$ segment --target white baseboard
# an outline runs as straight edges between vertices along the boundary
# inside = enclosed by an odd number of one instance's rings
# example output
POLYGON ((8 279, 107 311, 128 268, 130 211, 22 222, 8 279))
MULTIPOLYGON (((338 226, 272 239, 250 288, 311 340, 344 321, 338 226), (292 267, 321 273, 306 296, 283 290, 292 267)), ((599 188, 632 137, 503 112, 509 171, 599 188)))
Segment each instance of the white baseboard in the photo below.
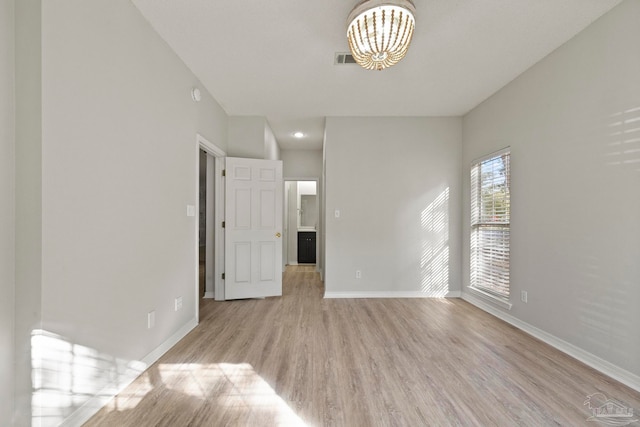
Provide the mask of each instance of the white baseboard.
POLYGON ((185 336, 199 324, 194 317, 180 329, 141 360, 141 361, 132 363, 136 368, 119 377, 117 381, 109 385, 86 402, 63 421, 59 426, 66 427, 72 427, 81 426, 86 422, 114 397, 122 391, 129 385, 148 367, 154 363, 185 336))
POLYGON ((212 291, 206 291, 203 297, 205 299, 211 299, 215 298, 214 292, 212 291))
POLYGON ((640 377, 582 349, 555 336, 531 325, 513 316, 498 309, 476 297, 466 292, 462 294, 462 299, 490 314, 508 323, 559 350, 604 374, 640 392, 640 377))
POLYGON ((456 298, 461 296, 461 292, 457 291, 449 291, 445 296, 440 293, 427 293, 416 291, 384 291, 380 292, 358 291, 354 291, 352 292, 325 292, 324 298, 329 299, 336 299, 351 298, 355 299, 372 298, 449 298, 456 298))

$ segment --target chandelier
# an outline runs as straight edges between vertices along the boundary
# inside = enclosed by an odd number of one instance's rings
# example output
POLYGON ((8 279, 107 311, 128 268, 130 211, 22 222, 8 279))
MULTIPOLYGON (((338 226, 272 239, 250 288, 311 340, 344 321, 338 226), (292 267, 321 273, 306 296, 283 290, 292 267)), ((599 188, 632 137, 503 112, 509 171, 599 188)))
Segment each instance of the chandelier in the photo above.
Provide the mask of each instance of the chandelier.
POLYGON ((347 36, 351 52, 356 62, 364 68, 379 70, 393 66, 405 56, 411 41, 415 24, 415 6, 411 0, 363 0, 354 7, 349 16, 347 36))

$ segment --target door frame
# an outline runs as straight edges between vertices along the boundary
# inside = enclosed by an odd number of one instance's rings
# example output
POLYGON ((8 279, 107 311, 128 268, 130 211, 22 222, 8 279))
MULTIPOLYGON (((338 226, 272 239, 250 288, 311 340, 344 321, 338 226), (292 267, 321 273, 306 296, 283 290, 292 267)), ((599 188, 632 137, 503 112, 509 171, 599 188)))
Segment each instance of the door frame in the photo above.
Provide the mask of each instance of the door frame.
MULTIPOLYGON (((287 176, 283 176, 283 182, 284 190, 286 190, 286 185, 284 184, 288 181, 316 181, 317 207, 318 223, 316 229, 316 271, 321 272, 322 263, 323 263, 322 253, 323 249, 320 244, 320 238, 324 224, 321 215, 321 196, 322 190, 320 186, 321 182, 321 177, 305 177, 295 176, 291 177, 287 176)), ((288 253, 284 254, 284 245, 283 247, 283 270, 284 272, 284 267, 288 261, 288 253)), ((288 235, 291 231, 287 229, 287 233, 286 238, 289 239, 288 235)), ((288 209, 288 206, 284 205, 284 209, 288 209)), ((285 228, 283 223, 283 232, 285 228)), ((286 248, 289 250, 292 248, 286 248)))
MULTIPOLYGON (((217 300, 224 300, 224 284, 222 278, 222 273, 224 270, 224 230, 221 223, 224 219, 224 185, 222 173, 224 166, 224 160, 226 153, 199 133, 196 134, 195 155, 196 162, 195 185, 195 201, 196 205, 195 212, 199 215, 200 210, 199 201, 199 182, 200 150, 205 151, 209 155, 214 157, 214 222, 215 226, 214 235, 214 298, 217 300)), ((195 303, 195 313, 196 321, 199 322, 199 261, 198 257, 199 245, 198 241, 199 231, 199 220, 196 220, 194 226, 195 246, 195 283, 194 287, 196 296, 195 303)))

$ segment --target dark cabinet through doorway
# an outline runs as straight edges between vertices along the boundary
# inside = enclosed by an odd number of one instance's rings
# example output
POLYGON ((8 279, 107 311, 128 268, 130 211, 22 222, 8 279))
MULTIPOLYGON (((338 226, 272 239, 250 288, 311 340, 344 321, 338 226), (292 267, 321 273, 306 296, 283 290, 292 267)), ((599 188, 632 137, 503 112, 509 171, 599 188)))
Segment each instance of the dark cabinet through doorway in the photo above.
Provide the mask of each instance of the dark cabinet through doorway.
POLYGON ((316 263, 316 232, 298 232, 298 263, 316 263))

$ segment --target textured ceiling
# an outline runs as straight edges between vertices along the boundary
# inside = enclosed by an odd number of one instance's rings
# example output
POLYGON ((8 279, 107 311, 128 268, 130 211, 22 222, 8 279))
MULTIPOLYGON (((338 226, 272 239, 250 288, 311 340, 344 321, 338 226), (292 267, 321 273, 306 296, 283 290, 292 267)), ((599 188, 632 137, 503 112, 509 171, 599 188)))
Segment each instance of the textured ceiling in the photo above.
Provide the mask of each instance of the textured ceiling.
POLYGON ((414 39, 406 58, 397 65, 384 71, 367 71, 356 65, 334 65, 334 52, 347 52, 346 18, 357 0, 329 0, 311 1, 289 0, 251 1, 243 0, 132 0, 151 24, 196 75, 229 115, 257 115, 266 116, 282 149, 321 148, 325 116, 458 116, 463 115, 576 34, 622 0, 414 0, 417 9, 414 39), (291 136, 296 129, 305 132, 307 137, 297 140, 291 136))

